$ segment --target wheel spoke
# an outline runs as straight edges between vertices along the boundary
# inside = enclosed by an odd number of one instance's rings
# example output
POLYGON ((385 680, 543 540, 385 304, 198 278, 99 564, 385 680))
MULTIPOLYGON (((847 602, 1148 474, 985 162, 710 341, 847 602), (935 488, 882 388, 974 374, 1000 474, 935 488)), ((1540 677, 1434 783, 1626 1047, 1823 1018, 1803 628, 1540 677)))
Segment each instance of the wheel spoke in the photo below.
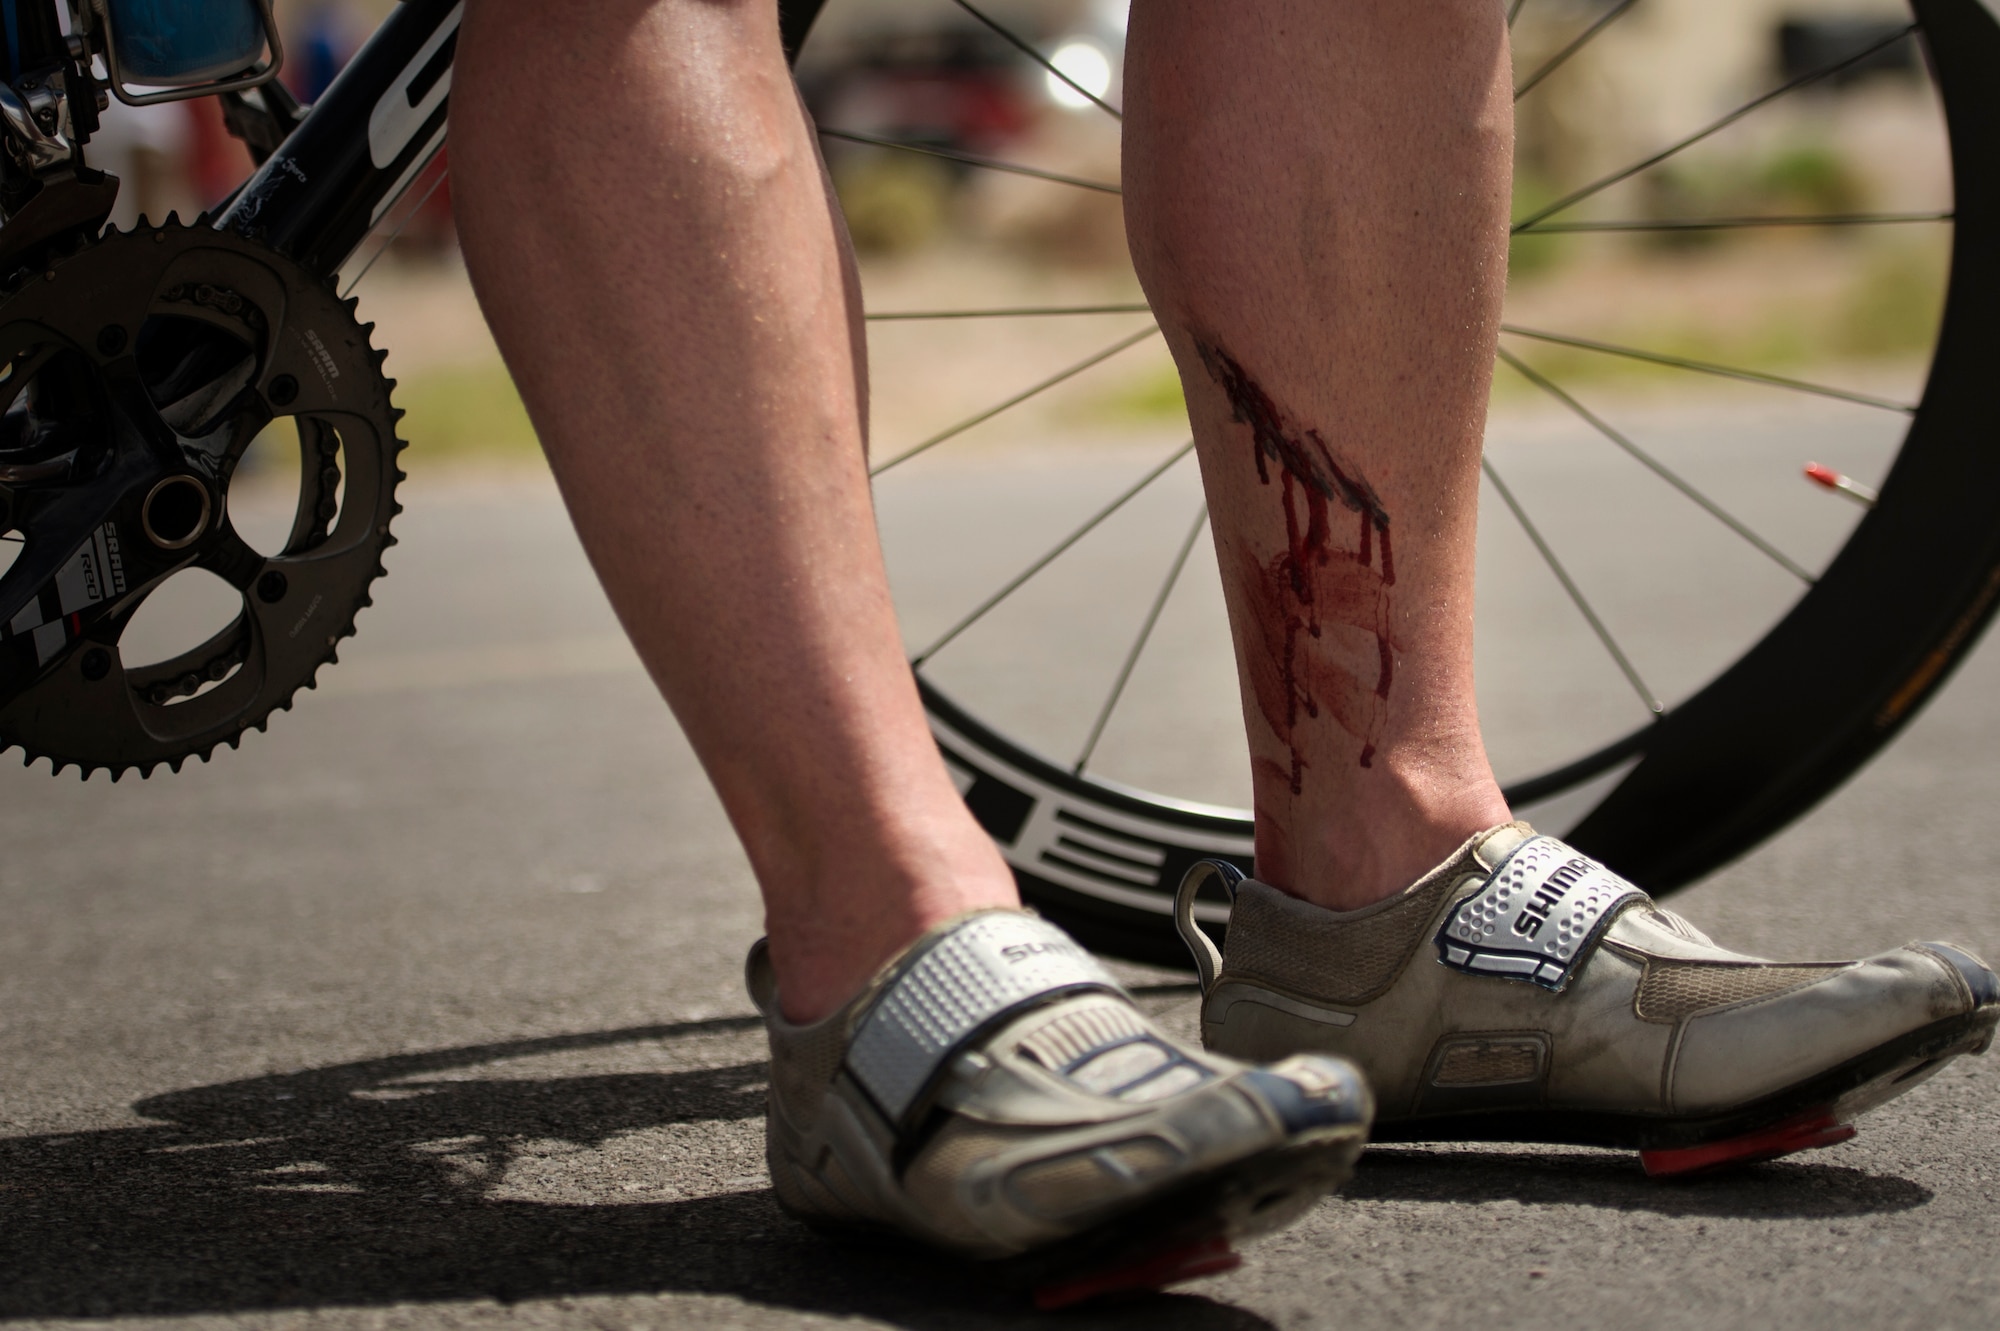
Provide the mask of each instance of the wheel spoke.
POLYGON ((1114 118, 1122 121, 1122 112, 1079 84, 1037 49, 966 0, 955 0, 959 7, 1030 58, 1050 74, 1114 118))
POLYGON ((1849 402, 1905 414, 1914 414, 1916 409, 1913 405, 1875 396, 1765 373, 1599 341, 1503 324, 1500 331, 1512 335, 1604 354, 1849 402))
POLYGON ((1593 413, 1565 391, 1503 347, 1498 352, 1501 359, 1536 386, 1557 399, 1606 438, 1656 474, 1767 557, 1809 586, 1816 581, 1813 575, 1676 473, 1593 413))
POLYGON ((866 314, 865 319, 870 322, 1002 318, 1139 313, 1150 313, 1150 306, 1144 303, 1127 303, 1078 306, 1048 306, 1002 307, 983 309, 880 312, 866 314))
POLYGON ((1930 212, 1859 214, 1814 214, 1672 219, 1545 222, 1515 227, 1515 234, 1553 234, 1607 232, 1689 232, 1782 227, 1843 227, 1946 222, 1954 220, 1954 212, 1947 210, 1930 212))
POLYGON ((1123 194, 1120 186, 1066 175, 953 150, 911 143, 851 131, 819 127, 816 132, 822 137, 934 157, 984 169, 1005 172, 1115 195, 1123 194))
POLYGON ((1197 539, 1207 524, 1208 510, 1205 502, 1199 509, 1140 628, 1102 705, 1072 770, 1077 776, 1082 774, 1123 692, 1178 581, 1197 539))
POLYGON ((1628 656, 1596 612, 1490 461, 1482 457, 1482 469, 1520 526, 1629 684, 1651 713, 1657 716, 1664 712, 1663 704, 1645 683, 1628 656))
POLYGON ((1095 513, 980 604, 929 646, 912 658, 911 666, 920 667, 944 647, 972 626, 1085 536, 1192 452, 1195 444, 1190 439, 1133 485, 1095 513))
POLYGON ((871 479, 986 421, 991 419, 1160 332, 1158 325, 1152 325, 1071 366, 990 408, 974 415, 923 441, 869 471, 871 479))
MULTIPOLYGON (((1616 4, 1542 65, 1537 71, 1515 88, 1513 98, 1517 101, 1552 74, 1605 29, 1632 7, 1636 0, 1619 0, 1616 4)), ((1513 16, 1510 12, 1508 22, 1511 29, 1513 16)), ((1513 12, 1518 12, 1518 2, 1513 12)))
POLYGON ((1919 25, 1912 23, 1838 60, 1799 76, 1747 102, 1700 129, 1634 164, 1602 177, 1556 200, 1513 224, 1512 231, 1518 233, 1682 152, 1773 101, 1860 62, 1914 33, 1919 25))
POLYGON ((1511 29, 1526 3, 1526 0, 1511 0, 1506 17, 1506 26, 1511 29))

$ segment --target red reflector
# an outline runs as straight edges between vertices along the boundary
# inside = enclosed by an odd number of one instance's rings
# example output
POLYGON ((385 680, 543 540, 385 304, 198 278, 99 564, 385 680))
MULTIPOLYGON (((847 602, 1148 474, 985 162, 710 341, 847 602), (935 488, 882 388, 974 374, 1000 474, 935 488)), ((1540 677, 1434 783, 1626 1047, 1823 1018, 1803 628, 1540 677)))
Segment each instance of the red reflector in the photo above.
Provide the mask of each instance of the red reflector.
POLYGON ((1805 475, 1813 481, 1829 489, 1839 489, 1842 478, 1840 473, 1825 465, 1814 462, 1805 466, 1805 475))

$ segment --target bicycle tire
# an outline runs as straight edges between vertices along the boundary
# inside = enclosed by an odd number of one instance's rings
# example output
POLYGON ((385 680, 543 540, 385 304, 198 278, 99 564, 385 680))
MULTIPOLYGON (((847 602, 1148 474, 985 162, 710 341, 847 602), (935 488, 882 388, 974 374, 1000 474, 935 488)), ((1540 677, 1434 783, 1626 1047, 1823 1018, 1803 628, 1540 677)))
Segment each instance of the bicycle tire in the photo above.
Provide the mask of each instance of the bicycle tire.
MULTIPOLYGON (((2000 20, 1977 0, 1910 0, 1945 119, 1953 180, 1955 229, 1944 312, 1921 400, 1876 503, 1816 581, 1767 633, 1699 691, 1640 731, 1505 791, 1516 808, 1622 773, 1567 834, 1573 843, 1659 895, 1673 892, 1748 851, 1836 790, 1911 720, 1973 647, 2000 603, 2000 448, 1980 395, 2000 341, 1989 314, 2000 296, 2000 181, 1978 168, 2000 143, 2000 20)), ((936 739, 974 814, 1012 865, 1024 898, 1099 953, 1185 969, 1189 960, 1171 924, 1171 895, 1188 864, 1216 856, 1251 869, 1252 824, 1248 812, 1185 801, 1063 769, 982 723, 919 675, 920 690, 936 739)), ((799 50, 824 0, 782 0, 787 51, 799 50)), ((1197 916, 1219 938, 1227 924, 1225 904, 1200 902, 1197 916)))

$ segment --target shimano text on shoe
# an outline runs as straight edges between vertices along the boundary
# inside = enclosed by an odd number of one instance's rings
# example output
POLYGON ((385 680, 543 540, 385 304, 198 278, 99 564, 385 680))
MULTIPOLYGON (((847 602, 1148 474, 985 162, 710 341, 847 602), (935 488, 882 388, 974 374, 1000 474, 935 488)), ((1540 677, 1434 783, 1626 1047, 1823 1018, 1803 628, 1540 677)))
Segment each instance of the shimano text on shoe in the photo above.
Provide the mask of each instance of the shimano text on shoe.
POLYGON ((1527 980, 1553 991, 1561 991, 1617 907, 1645 894, 1593 860, 1550 837, 1539 836, 1526 841, 1495 870, 1484 886, 1453 910, 1435 938, 1442 964, 1471 973, 1527 980))

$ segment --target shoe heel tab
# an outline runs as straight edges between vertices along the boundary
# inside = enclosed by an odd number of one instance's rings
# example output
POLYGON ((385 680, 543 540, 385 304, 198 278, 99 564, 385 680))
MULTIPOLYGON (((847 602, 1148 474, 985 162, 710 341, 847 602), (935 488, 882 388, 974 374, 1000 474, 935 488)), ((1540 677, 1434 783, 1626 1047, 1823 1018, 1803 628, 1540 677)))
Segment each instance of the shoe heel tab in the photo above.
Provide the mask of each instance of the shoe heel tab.
POLYGON ((1214 986, 1223 963, 1220 951, 1194 918, 1193 910, 1195 899, 1211 877, 1219 879, 1225 894, 1233 906, 1238 886, 1248 877, 1232 863, 1207 858, 1197 862, 1186 872, 1175 895, 1174 906, 1174 922, 1177 931, 1192 955, 1204 997, 1214 986))

